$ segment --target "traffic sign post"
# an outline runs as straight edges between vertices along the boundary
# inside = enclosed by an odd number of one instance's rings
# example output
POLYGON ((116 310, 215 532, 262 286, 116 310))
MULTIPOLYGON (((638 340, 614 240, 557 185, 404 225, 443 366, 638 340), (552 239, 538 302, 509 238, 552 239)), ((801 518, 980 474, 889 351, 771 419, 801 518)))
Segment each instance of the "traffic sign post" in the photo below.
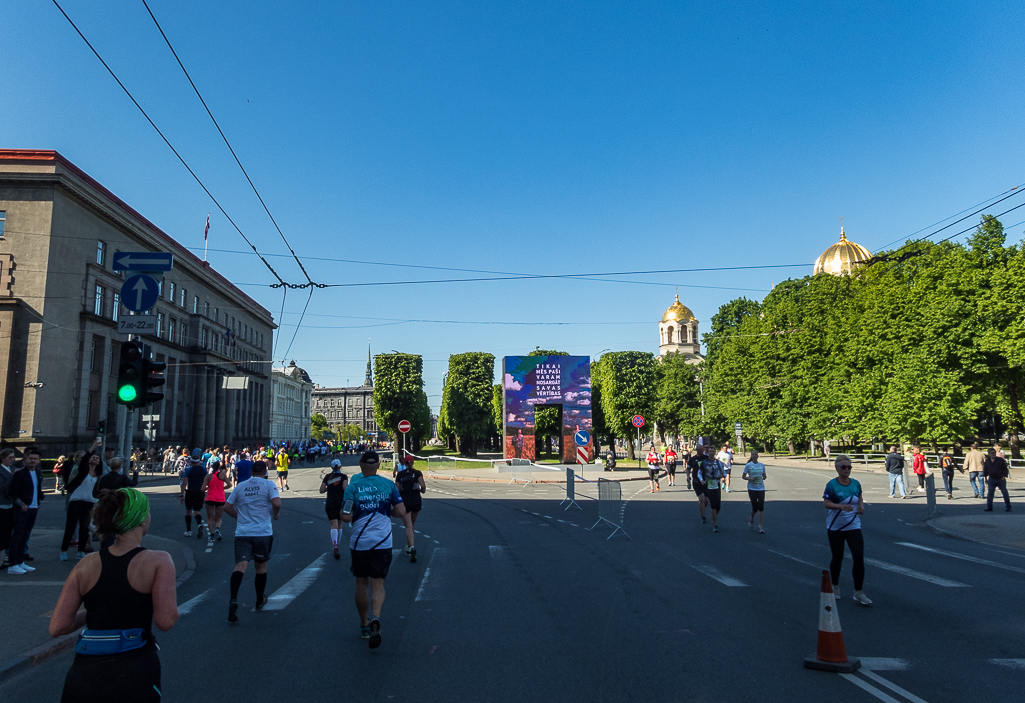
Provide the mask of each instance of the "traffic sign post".
POLYGON ((404 459, 406 454, 406 435, 411 429, 411 423, 407 420, 401 420, 398 424, 397 428, 402 435, 403 445, 400 459, 404 459))
POLYGON ((127 309, 133 312, 144 312, 152 308, 159 298, 159 285, 153 277, 143 274, 138 274, 132 276, 125 281, 121 289, 121 301, 127 309))
POLYGON ((632 417, 631 422, 637 429, 637 454, 640 455, 642 449, 640 428, 644 425, 645 421, 643 416, 639 414, 632 417))
POLYGON ((574 436, 574 440, 577 445, 581 447, 586 447, 590 442, 590 434, 585 430, 578 430, 574 436))
POLYGON ((173 269, 173 254, 161 252, 116 252, 113 257, 112 269, 116 271, 165 272, 173 269))

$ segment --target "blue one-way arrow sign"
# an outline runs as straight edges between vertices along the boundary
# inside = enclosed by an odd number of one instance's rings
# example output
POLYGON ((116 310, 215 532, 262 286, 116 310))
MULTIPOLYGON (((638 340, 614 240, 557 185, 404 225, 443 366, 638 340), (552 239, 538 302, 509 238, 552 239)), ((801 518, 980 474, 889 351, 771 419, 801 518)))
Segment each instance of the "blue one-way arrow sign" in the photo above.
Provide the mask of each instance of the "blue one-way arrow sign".
POLYGON ((156 303, 159 296, 159 287, 157 282, 153 277, 143 274, 137 274, 127 279, 121 287, 121 300, 127 309, 134 312, 144 312, 150 309, 156 303))
POLYGON ((157 272, 173 270, 173 254, 160 252, 117 252, 113 258, 113 271, 134 271, 157 272))

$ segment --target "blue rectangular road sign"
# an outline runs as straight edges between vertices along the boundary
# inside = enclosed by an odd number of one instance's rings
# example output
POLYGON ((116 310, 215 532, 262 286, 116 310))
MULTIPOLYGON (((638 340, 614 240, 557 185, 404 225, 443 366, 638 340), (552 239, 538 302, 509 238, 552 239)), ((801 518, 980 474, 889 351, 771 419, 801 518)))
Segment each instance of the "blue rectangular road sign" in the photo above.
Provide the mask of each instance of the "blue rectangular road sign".
POLYGON ((173 266, 173 254, 162 252, 117 252, 113 257, 113 271, 135 271, 152 272, 171 271, 173 266))

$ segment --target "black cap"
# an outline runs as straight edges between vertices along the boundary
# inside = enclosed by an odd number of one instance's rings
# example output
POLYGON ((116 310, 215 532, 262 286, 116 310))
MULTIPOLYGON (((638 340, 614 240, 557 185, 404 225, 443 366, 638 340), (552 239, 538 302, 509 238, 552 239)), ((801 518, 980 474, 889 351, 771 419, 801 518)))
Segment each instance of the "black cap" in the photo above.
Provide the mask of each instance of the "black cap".
POLYGON ((373 450, 368 450, 361 455, 360 462, 362 464, 375 465, 379 463, 379 456, 377 452, 373 450))

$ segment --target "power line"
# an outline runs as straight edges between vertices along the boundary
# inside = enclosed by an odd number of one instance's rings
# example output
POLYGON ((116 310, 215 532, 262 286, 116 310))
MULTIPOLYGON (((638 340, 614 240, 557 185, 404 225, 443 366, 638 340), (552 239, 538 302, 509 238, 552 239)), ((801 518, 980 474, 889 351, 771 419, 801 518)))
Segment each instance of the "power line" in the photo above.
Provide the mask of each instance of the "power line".
POLYGON ((159 128, 145 110, 85 36, 79 28, 61 6, 57 0, 52 0, 53 3, 120 87, 182 164, 211 200, 265 265, 282 287, 294 287, 283 280, 269 263, 260 253, 203 182, 159 128))

